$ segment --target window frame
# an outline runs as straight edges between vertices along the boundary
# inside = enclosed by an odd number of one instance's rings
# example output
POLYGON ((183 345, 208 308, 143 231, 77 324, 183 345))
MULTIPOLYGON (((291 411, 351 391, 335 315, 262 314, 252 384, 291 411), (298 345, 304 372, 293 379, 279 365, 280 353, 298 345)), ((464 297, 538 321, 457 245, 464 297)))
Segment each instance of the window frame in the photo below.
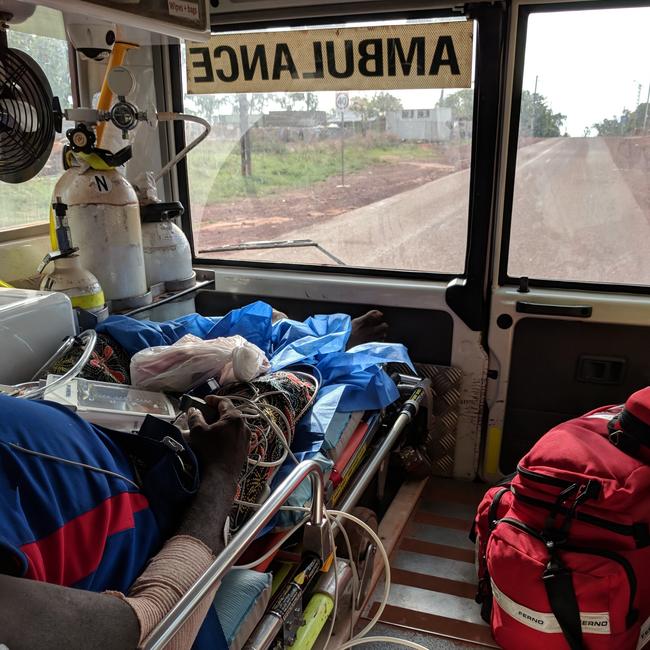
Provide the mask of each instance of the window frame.
MULTIPOLYGON (((474 107, 470 165, 469 194, 469 207, 467 215, 467 236, 463 272, 450 273, 355 267, 235 260, 198 257, 194 246, 187 166, 184 160, 177 169, 179 199, 185 207, 183 229, 190 242, 194 264, 204 267, 226 267, 243 269, 276 270, 393 279, 437 281, 450 283, 454 280, 466 281, 463 287, 470 291, 470 283, 482 292, 486 276, 489 272, 489 243, 493 212, 494 183, 498 144, 494 135, 498 131, 499 115, 479 106, 494 101, 494 92, 480 94, 482 78, 496 77, 499 95, 501 91, 501 69, 495 70, 489 55, 481 56, 483 41, 487 44, 486 50, 491 50, 489 43, 503 51, 503 35, 494 23, 503 23, 504 8, 478 4, 467 8, 463 15, 477 23, 476 56, 474 71, 474 107), (489 154, 477 157, 476 150, 489 147, 489 154), (485 139, 479 144, 479 133, 486 133, 485 139), (485 191, 490 195, 486 200, 485 191)), ((407 18, 440 18, 458 16, 458 12, 451 7, 445 10, 403 11, 385 14, 346 16, 342 15, 306 21, 281 21, 227 25, 227 32, 292 25, 306 28, 349 20, 350 24, 372 20, 407 18)), ((182 76, 184 72, 180 66, 180 46, 172 45, 170 49, 172 100, 175 111, 183 107, 182 76)), ((185 136, 176 130, 176 151, 184 147, 185 136)), ((473 309, 476 313, 484 311, 481 306, 473 309)))
POLYGON ((528 25, 528 20, 531 15, 537 13, 555 13, 580 11, 650 7, 650 0, 589 0, 585 1, 576 0, 563 2, 542 4, 538 3, 520 5, 518 9, 512 99, 508 132, 507 161, 505 171, 505 187, 503 207, 502 230, 499 263, 498 282, 500 286, 519 286, 523 277, 527 278, 529 287, 617 293, 650 295, 650 285, 609 283, 567 280, 555 280, 524 276, 515 277, 508 274, 508 269, 515 184, 521 107, 528 25))

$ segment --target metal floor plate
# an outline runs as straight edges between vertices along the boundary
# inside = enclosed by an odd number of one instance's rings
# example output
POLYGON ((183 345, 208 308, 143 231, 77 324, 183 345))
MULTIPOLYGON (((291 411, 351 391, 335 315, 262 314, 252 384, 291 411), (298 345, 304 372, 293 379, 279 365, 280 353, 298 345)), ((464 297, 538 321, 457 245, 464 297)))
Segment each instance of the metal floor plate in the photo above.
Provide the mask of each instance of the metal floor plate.
MULTIPOLYGON (((491 636, 489 628, 480 618, 480 607, 475 602, 476 580, 473 546, 468 537, 476 507, 487 487, 448 479, 432 479, 426 489, 408 524, 400 541, 391 558, 392 581, 389 600, 380 620, 396 636, 409 633, 422 634, 428 642, 416 641, 429 648, 475 648, 479 646, 497 647, 491 636)), ((370 618, 376 612, 383 593, 383 583, 379 582, 363 618, 370 618)), ((384 645, 379 644, 366 646, 383 650, 384 645)))

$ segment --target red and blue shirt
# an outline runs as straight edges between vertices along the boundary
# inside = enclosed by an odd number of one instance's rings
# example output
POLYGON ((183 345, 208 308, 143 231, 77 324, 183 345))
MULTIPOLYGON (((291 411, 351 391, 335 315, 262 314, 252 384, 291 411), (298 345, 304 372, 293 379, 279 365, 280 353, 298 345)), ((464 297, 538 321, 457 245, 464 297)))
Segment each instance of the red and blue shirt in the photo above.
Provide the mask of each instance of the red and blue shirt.
MULTIPOLYGON (((181 476, 181 467, 173 453, 162 441, 166 435, 182 442, 179 432, 169 424, 154 420, 147 422, 153 436, 134 436, 106 430, 92 425, 57 403, 35 402, 0 395, 0 572, 61 585, 95 591, 116 590, 126 593, 149 559, 157 553, 165 539, 173 533, 187 500, 196 489, 196 477, 181 476)), ((194 647, 227 647, 212 607, 194 647)))

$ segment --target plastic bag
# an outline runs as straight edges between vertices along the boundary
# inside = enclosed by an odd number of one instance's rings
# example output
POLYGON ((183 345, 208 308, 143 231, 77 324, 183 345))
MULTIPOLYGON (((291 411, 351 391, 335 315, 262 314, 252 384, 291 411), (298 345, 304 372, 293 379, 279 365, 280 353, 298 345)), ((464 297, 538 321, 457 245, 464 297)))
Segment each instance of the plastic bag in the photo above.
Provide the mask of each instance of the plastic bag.
POLYGON ((133 385, 150 390, 177 392, 184 392, 211 378, 215 378, 222 385, 238 381, 249 381, 268 371, 270 365, 264 353, 258 347, 239 336, 225 337, 208 340, 203 340, 191 334, 187 334, 172 345, 147 348, 135 354, 131 360, 131 379, 133 385))

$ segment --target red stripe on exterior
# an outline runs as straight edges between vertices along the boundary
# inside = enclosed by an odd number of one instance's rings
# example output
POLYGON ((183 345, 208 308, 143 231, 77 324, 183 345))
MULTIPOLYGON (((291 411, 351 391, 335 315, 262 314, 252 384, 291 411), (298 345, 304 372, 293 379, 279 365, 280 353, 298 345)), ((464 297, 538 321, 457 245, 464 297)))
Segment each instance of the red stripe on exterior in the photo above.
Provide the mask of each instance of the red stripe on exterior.
POLYGON ((28 567, 25 577, 45 582, 67 586, 73 585, 96 570, 102 560, 107 537, 134 527, 134 514, 148 507, 148 501, 144 495, 137 493, 122 493, 106 500, 96 507, 68 522, 53 533, 37 541, 22 546, 21 550, 27 557, 28 567))

